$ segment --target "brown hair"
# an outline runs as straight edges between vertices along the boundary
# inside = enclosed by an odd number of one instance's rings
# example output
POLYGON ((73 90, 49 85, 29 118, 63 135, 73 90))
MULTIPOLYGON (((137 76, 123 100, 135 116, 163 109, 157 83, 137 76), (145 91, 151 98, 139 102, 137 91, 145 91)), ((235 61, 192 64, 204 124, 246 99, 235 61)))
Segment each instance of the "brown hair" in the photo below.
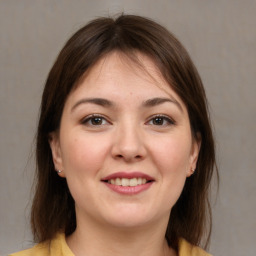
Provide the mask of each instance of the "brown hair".
POLYGON ((209 239, 211 220, 211 214, 208 195, 210 182, 215 166, 215 155, 214 142, 208 114, 205 92, 200 77, 187 52, 178 40, 165 28, 151 20, 139 16, 127 15, 122 15, 116 18, 99 18, 92 21, 75 33, 68 41, 60 53, 49 74, 42 97, 41 110, 38 128, 36 149, 37 175, 36 189, 32 207, 31 218, 32 230, 36 241, 41 242, 52 238, 60 229, 68 235, 76 229, 76 221, 74 205, 74 201, 70 193, 65 179, 59 178, 55 171, 50 147, 48 141, 50 133, 59 129, 63 108, 68 95, 75 87, 83 75, 87 71, 101 58, 111 52, 117 50, 131 57, 134 52, 139 52, 148 56, 155 62, 165 79, 185 103, 188 111, 192 131, 195 138, 200 134, 201 140, 201 148, 198 159, 196 172, 186 182, 182 193, 172 210, 166 233, 166 238, 172 248, 177 248, 178 238, 183 237, 196 246, 200 244, 205 236, 209 239))

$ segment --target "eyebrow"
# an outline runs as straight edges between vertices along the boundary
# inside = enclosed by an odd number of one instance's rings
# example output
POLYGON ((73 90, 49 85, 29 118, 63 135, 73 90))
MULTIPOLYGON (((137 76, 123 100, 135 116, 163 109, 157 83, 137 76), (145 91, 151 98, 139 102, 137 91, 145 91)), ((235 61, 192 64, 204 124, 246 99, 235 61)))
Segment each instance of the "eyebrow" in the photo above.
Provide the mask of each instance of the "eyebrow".
MULTIPOLYGON (((108 108, 115 106, 115 105, 112 101, 102 98, 85 98, 80 100, 71 108, 71 112, 72 111, 80 105, 83 104, 90 103, 101 106, 106 107, 110 107, 108 108)), ((142 105, 144 107, 152 107, 163 104, 167 102, 175 104, 183 113, 183 110, 181 105, 178 101, 173 98, 167 98, 157 97, 155 98, 149 99, 143 102, 142 105)))
POLYGON ((167 98, 158 97, 150 99, 149 99, 144 102, 143 105, 143 106, 148 107, 152 107, 168 102, 175 104, 182 112, 183 110, 183 109, 181 105, 178 101, 173 98, 167 98))
POLYGON ((112 107, 114 105, 113 102, 110 101, 106 99, 102 98, 85 98, 80 100, 71 108, 71 112, 72 111, 80 105, 83 104, 90 103, 105 107, 112 107))

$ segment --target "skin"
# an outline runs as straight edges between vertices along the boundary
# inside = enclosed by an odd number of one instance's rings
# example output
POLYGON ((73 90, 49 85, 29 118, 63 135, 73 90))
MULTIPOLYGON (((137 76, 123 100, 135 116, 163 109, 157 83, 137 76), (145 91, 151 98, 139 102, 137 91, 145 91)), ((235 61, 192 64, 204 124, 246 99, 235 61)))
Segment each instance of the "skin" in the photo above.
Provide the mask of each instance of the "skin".
POLYGON ((182 101, 163 78, 154 63, 148 58, 141 54, 137 56, 142 66, 120 53, 114 51, 99 61, 84 78, 76 89, 70 93, 65 104, 59 131, 51 134, 50 144, 56 170, 61 170, 60 176, 67 179, 68 185, 75 202, 77 221, 77 230, 66 240, 69 246, 76 256, 81 255, 112 255, 176 255, 175 251, 168 247, 164 237, 171 210, 181 193, 186 179, 190 176, 195 168, 200 147, 200 141, 196 141, 192 136, 187 109, 182 101), (110 189, 101 179, 116 172, 139 172, 152 176, 153 182, 149 188, 137 194, 121 194, 110 189), (109 101, 110 105, 89 100, 99 98, 109 101), (152 104, 154 98, 169 99, 164 101, 155 100, 155 104, 152 104))

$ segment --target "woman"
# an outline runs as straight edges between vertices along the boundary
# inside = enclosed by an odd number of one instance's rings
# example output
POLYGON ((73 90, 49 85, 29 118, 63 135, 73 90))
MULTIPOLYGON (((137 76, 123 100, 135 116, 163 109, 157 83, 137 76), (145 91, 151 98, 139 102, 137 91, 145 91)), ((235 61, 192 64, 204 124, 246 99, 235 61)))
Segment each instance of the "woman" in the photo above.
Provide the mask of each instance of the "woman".
POLYGON ((102 18, 94 20, 74 34, 64 46, 50 72, 43 93, 37 137, 37 182, 31 216, 32 230, 37 244, 34 248, 12 255, 52 255, 57 256, 88 255, 181 255, 209 255, 197 246, 206 246, 209 239, 211 219, 208 198, 209 185, 215 166, 215 158, 214 143, 207 111, 206 97, 201 80, 187 52, 176 38, 160 25, 143 17, 128 15, 121 15, 115 19, 109 18, 102 18))

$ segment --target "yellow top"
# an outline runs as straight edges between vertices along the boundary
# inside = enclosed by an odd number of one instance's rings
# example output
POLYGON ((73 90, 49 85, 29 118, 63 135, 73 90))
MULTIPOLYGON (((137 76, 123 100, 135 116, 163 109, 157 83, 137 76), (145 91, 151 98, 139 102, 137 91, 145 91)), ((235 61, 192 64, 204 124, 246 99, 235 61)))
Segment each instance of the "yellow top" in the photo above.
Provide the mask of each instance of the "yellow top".
MULTIPOLYGON (((33 248, 25 250, 9 255, 10 256, 74 256, 74 255, 68 246, 65 239, 65 235, 63 233, 59 233, 51 242, 52 243, 47 242, 38 244, 33 247, 33 248)), ((205 252, 205 251, 198 247, 194 246, 190 244, 185 240, 181 239, 179 243, 179 256, 211 256, 211 255, 205 252)))

